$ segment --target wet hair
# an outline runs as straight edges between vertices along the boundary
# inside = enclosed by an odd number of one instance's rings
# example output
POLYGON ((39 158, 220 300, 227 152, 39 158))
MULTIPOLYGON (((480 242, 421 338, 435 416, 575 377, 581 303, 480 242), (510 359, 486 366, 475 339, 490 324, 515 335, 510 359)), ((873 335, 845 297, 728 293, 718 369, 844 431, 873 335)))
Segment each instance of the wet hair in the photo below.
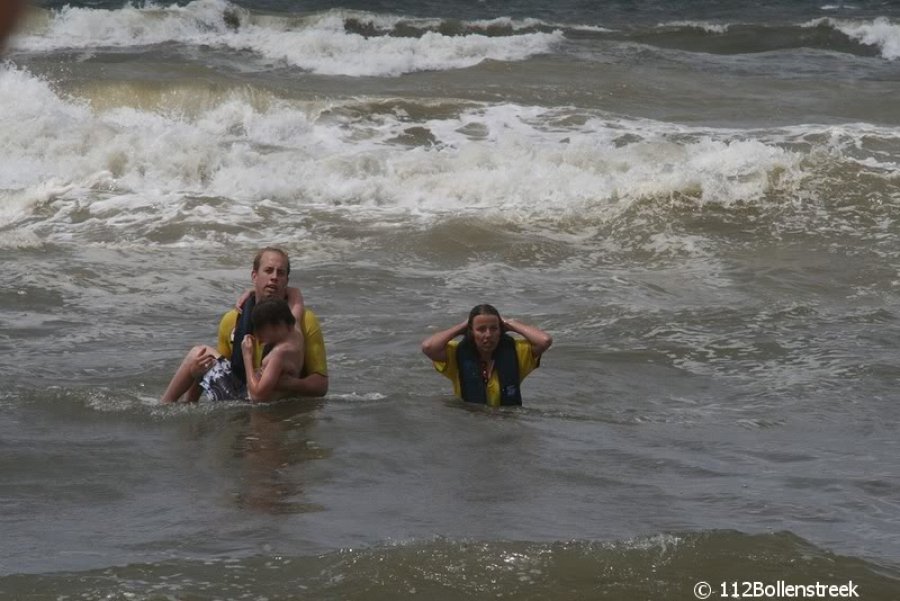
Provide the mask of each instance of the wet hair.
POLYGON ((265 253, 276 253, 280 255, 285 259, 287 275, 290 275, 290 260, 286 252, 278 247, 266 247, 258 251, 253 260, 253 271, 259 271, 262 258, 265 253))
POLYGON ((252 312, 251 316, 251 320, 253 331, 257 332, 261 329, 267 326, 287 325, 293 327, 296 321, 287 302, 281 299, 267 299, 257 303, 252 312))
POLYGON ((498 310, 493 306, 489 304, 481 304, 474 307, 470 312, 468 318, 468 324, 466 337, 471 337, 473 333, 473 328, 474 320, 477 316, 484 315, 492 315, 497 317, 499 322, 501 333, 505 333, 506 331, 503 320, 498 310))

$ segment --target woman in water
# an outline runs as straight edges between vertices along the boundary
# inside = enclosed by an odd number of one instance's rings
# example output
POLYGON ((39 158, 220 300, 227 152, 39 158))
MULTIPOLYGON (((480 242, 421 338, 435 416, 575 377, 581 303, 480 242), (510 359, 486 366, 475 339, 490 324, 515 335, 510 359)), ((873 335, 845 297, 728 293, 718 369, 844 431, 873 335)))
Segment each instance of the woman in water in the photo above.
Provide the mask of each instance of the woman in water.
POLYGON ((541 356, 552 344, 551 336, 537 328, 523 324, 515 320, 503 320, 496 308, 486 303, 473 308, 465 322, 430 336, 422 344, 422 352, 434 362, 435 369, 453 382, 455 394, 466 401, 494 406, 522 404, 520 385, 527 375, 539 366, 541 356), (508 332, 519 334, 523 339, 512 338, 508 332), (463 336, 461 341, 454 340, 459 336, 463 336))

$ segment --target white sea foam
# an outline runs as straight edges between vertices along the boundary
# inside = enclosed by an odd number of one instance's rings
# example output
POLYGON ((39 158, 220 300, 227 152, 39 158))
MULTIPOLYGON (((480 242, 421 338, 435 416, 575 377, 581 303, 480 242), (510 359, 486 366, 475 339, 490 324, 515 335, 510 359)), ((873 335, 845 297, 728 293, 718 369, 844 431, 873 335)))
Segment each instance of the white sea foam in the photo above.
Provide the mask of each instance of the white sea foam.
MULTIPOLYGON (((875 132, 864 127, 799 128, 797 132, 769 133, 692 128, 657 122, 513 105, 462 105, 449 117, 443 104, 439 116, 415 121, 389 101, 329 103, 272 101, 259 108, 236 96, 190 116, 123 108, 95 111, 85 102, 61 97, 45 82, 21 70, 0 71, 0 127, 4 132, 4 145, 0 147, 0 229, 22 229, 53 239, 105 243, 113 239, 150 243, 184 244, 258 241, 263 234, 268 238, 304 239, 312 215, 333 214, 369 227, 381 223, 408 227, 445 218, 488 213, 550 231, 568 232, 610 222, 646 200, 663 213, 673 197, 725 206, 765 203, 779 190, 787 190, 815 174, 816 161, 832 161, 867 136, 878 135, 891 144, 898 143, 896 131, 875 132), (412 126, 430 135, 417 139, 408 132, 412 126), (793 151, 781 139, 811 148, 793 151)), ((669 243, 653 238, 651 246, 669 243)))
POLYGON ((900 24, 894 23, 881 16, 870 23, 843 23, 838 25, 838 29, 845 33, 853 39, 865 44, 879 47, 884 58, 891 60, 900 58, 900 24))
POLYGON ((35 249, 43 246, 43 242, 37 235, 30 231, 4 230, 0 229, 0 249, 8 250, 17 249, 35 249))
POLYGON ((520 61, 535 55, 549 52, 553 46, 564 39, 561 33, 529 33, 506 37, 490 37, 478 34, 459 36, 448 36, 429 31, 418 37, 366 37, 345 32, 342 22, 321 22, 317 29, 275 33, 257 28, 234 35, 228 46, 255 51, 270 59, 283 60, 291 64, 320 74, 358 76, 373 76, 396 75, 418 71, 433 71, 471 67, 488 59, 502 61, 520 61))
POLYGON ((539 29, 548 29, 546 28, 565 30, 584 31, 602 33, 608 33, 615 30, 597 25, 578 24, 555 22, 549 22, 534 18, 518 19, 514 19, 507 17, 501 17, 493 19, 473 21, 469 24, 475 28, 508 27, 514 30, 539 29))
POLYGON ((674 21, 660 24, 659 27, 666 28, 683 28, 698 29, 708 33, 719 34, 723 34, 727 32, 731 26, 731 24, 725 23, 715 23, 704 21, 674 21))
POLYGON ((805 23, 803 27, 818 27, 824 25, 830 26, 846 35, 859 43, 879 48, 881 56, 888 60, 895 60, 900 58, 900 24, 892 21, 885 17, 879 17, 871 21, 856 21, 827 18, 816 19, 805 23))
POLYGON ((371 402, 383 400, 387 398, 386 394, 375 392, 363 393, 355 392, 350 393, 338 394, 330 394, 328 398, 333 401, 356 402, 371 402))
POLYGON ((27 51, 49 51, 63 49, 88 49, 108 47, 136 47, 168 43, 196 46, 201 45, 256 53, 264 60, 282 62, 319 74, 354 76, 392 76, 419 71, 456 69, 474 66, 485 60, 518 61, 549 51, 564 38, 561 32, 530 32, 517 35, 491 37, 477 33, 450 37, 434 31, 426 31, 419 37, 366 36, 345 30, 345 20, 351 17, 380 29, 390 29, 402 21, 400 17, 341 11, 330 11, 302 19, 251 17, 244 11, 222 0, 196 0, 185 6, 128 6, 115 10, 81 8, 68 6, 54 13, 45 26, 16 40, 16 48, 27 51))

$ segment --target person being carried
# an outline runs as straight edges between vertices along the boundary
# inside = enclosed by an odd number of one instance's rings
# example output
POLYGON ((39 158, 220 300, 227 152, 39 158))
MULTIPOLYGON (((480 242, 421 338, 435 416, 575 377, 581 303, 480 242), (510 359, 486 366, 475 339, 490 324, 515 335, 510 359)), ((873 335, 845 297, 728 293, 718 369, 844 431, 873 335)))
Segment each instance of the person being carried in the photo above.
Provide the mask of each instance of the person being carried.
MULTIPOLYGON (((187 402, 196 402, 204 391, 211 400, 243 400, 248 398, 246 357, 250 357, 253 370, 261 366, 264 348, 255 338, 252 356, 242 348, 245 335, 252 332, 252 312, 256 304, 270 298, 287 300, 290 262, 286 253, 279 248, 267 247, 255 254, 251 276, 254 293, 241 304, 241 311, 231 310, 224 315, 219 324, 217 348, 201 345, 193 347, 187 354, 173 377, 161 399, 162 403, 174 403, 185 397, 187 402)), ((302 363, 298 364, 298 375, 284 374, 279 378, 276 389, 285 396, 321 397, 327 394, 329 383, 324 341, 317 317, 313 311, 303 307, 302 297, 297 290, 300 307, 295 297, 294 309, 301 317, 299 328, 302 338, 302 363)))
POLYGON ((473 308, 466 321, 428 337, 421 345, 423 353, 433 362, 435 369, 453 382, 454 393, 465 401, 493 406, 522 404, 520 384, 530 373, 539 367, 541 355, 549 349, 553 342, 550 335, 535 327, 526 325, 515 320, 504 320, 496 308, 486 303, 473 308), (524 338, 518 339, 512 338, 507 332, 514 332, 524 338), (461 341, 453 340, 459 336, 463 336, 461 341))
POLYGON ((257 304, 253 309, 251 317, 252 334, 245 334, 241 344, 241 349, 244 360, 248 397, 251 402, 267 402, 283 398, 289 394, 278 390, 278 383, 283 376, 299 377, 303 366, 303 336, 296 327, 296 320, 287 302, 279 299, 266 299, 257 304), (257 341, 265 346, 266 352, 258 370, 253 367, 257 341))
MULTIPOLYGON (((299 336, 298 344, 301 361, 298 372, 302 371, 303 365, 302 361, 305 353, 305 338, 303 334, 302 326, 305 307, 304 298, 299 288, 291 287, 285 287, 285 299, 295 320, 295 329, 299 336)), ((249 289, 242 294, 236 302, 235 309, 239 315, 243 313, 245 306, 255 294, 254 289, 249 289)))

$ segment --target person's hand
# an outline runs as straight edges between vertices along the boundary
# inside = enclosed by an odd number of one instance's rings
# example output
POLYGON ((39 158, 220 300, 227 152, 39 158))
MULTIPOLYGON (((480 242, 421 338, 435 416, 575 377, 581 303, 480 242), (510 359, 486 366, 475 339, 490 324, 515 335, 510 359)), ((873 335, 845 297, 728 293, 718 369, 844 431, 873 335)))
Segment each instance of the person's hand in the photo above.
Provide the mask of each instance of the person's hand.
POLYGON ((247 356, 248 354, 252 356, 255 346, 255 336, 248 334, 246 334, 243 339, 241 345, 243 355, 247 356))
POLYGON ((210 369, 214 366, 217 360, 217 357, 204 348, 196 356, 190 370, 191 375, 195 379, 199 379, 210 369))
POLYGON ((515 319, 504 319, 502 323, 504 330, 509 331, 516 332, 516 323, 517 323, 515 319))
POLYGON ((248 290, 241 294, 241 295, 238 299, 235 306, 236 309, 239 314, 242 313, 243 306, 250 297, 254 292, 253 290, 248 290))
POLYGON ((298 288, 294 287, 286 287, 286 300, 288 304, 292 307, 299 306, 301 313, 305 303, 302 293, 298 288))

